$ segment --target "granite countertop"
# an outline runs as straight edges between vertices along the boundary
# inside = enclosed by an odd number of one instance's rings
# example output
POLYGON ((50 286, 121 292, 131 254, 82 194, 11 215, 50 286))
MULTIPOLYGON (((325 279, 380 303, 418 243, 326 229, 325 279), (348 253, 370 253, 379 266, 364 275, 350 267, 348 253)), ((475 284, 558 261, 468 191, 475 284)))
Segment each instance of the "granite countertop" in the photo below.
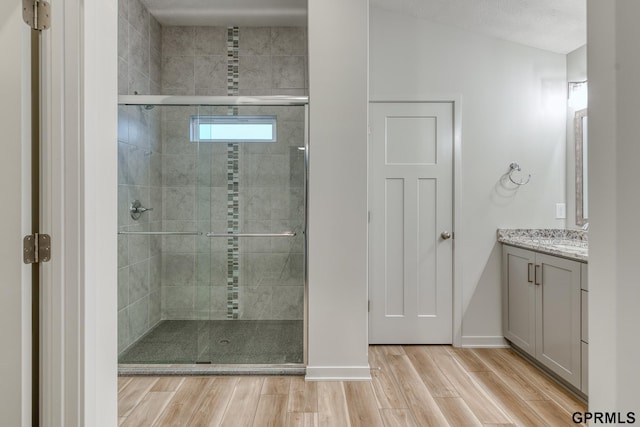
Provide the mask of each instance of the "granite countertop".
POLYGON ((498 229, 497 233, 498 241, 505 244, 563 257, 583 262, 588 262, 588 232, 577 230, 551 229, 498 229))

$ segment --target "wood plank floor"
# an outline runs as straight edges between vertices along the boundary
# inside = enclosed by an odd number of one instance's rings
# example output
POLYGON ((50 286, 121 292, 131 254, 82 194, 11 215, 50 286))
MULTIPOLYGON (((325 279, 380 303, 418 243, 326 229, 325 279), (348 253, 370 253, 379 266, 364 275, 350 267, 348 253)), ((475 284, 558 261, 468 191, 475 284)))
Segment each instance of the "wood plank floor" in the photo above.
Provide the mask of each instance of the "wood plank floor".
POLYGON ((511 349, 460 349, 447 346, 369 346, 369 357, 373 380, 369 382, 306 382, 300 377, 119 377, 118 392, 120 425, 141 427, 152 426, 282 426, 391 427, 499 426, 572 426, 571 414, 576 411, 587 411, 586 405, 529 364, 511 349))

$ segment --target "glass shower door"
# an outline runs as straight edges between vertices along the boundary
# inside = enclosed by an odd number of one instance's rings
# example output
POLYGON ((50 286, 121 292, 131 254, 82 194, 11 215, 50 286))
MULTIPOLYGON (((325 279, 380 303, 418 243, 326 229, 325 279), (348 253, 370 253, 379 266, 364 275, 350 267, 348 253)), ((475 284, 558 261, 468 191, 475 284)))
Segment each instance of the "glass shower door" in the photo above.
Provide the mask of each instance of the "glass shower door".
POLYGON ((119 312, 119 364, 253 365, 304 364, 305 222, 305 188, 306 184, 305 127, 305 106, 228 106, 124 105, 119 107, 119 263, 118 286, 119 312), (233 139, 236 130, 244 135, 233 139))
MULTIPOLYGON (((305 184, 305 107, 242 106, 228 108, 229 118, 221 118, 225 126, 238 126, 236 130, 225 129, 226 139, 222 141, 200 142, 201 146, 210 145, 212 175, 221 178, 212 180, 211 201, 211 231, 205 235, 211 240, 212 303, 217 307, 210 323, 210 359, 212 364, 270 364, 303 363, 305 184)), ((203 121, 215 121, 203 106, 203 121)))
POLYGON ((208 272, 211 264, 209 240, 201 236, 209 230, 208 213, 199 199, 202 184, 210 172, 210 167, 203 159, 209 159, 208 147, 202 147, 189 136, 190 117, 198 112, 198 106, 128 105, 119 107, 119 201, 119 264, 118 287, 119 313, 119 362, 126 364, 158 364, 197 363, 203 358, 207 359, 208 341, 204 339, 206 323, 210 318, 210 292, 208 272))

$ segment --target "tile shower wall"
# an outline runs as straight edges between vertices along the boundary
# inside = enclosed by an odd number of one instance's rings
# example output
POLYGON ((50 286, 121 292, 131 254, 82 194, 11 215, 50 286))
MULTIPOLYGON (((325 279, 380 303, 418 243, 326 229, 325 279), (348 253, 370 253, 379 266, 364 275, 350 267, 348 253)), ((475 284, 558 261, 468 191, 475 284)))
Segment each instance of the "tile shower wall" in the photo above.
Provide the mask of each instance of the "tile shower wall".
POLYGON ((276 114, 278 118, 278 144, 242 144, 240 148, 240 180, 239 197, 241 230, 250 233, 278 233, 293 230, 296 234, 295 238, 254 238, 240 239, 239 319, 302 319, 304 291, 304 183, 304 152, 297 148, 304 146, 304 111, 303 107, 265 108, 256 112, 243 110, 239 114, 276 114))
MULTIPOLYGON (((239 76, 238 95, 307 95, 307 54, 306 27, 239 27, 239 76)), ((227 95, 227 27, 171 27, 163 26, 162 31, 162 95, 227 95)))
MULTIPOLYGON (((143 107, 119 106, 118 119, 118 231, 140 231, 161 230, 162 208, 161 168, 160 113, 157 108, 149 110, 143 107), (129 215, 128 208, 134 199, 140 200, 145 207, 150 207, 154 210, 144 214, 135 222, 129 215)), ((161 242, 157 237, 118 235, 118 303, 119 353, 151 329, 161 318, 160 274, 161 270, 161 242)), ((119 94, 145 94, 160 93, 161 26, 138 0, 120 0, 118 26, 118 84, 119 94)))
MULTIPOLYGON (((164 107, 162 128, 163 154, 162 176, 163 190, 163 231, 198 231, 204 234, 212 230, 211 212, 213 203, 216 214, 226 218, 226 144, 200 145, 191 142, 189 133, 190 117, 200 112, 198 107, 164 107)), ((223 252, 224 248, 212 247, 212 242, 205 236, 162 236, 162 269, 161 273, 162 293, 162 319, 195 319, 222 318, 226 299, 223 293, 224 277, 214 283, 211 257, 224 261, 223 252), (216 294, 212 288, 221 291, 216 294), (211 305, 210 300, 217 304, 211 305)), ((209 113, 225 114, 227 108, 219 107, 216 112, 209 108, 209 113)), ((215 278, 223 274, 220 266, 215 278)))
MULTIPOLYGON (((303 299, 304 154, 297 148, 304 145, 304 107, 242 107, 237 110, 240 115, 267 114, 278 115, 278 143, 239 144, 239 229, 244 232, 279 232, 292 230, 298 233, 295 238, 271 238, 239 239, 238 310, 229 310, 235 297, 229 298, 227 284, 228 272, 228 242, 225 238, 164 237, 162 243, 162 319, 227 319, 232 311, 240 319, 303 319, 303 299)), ((228 202, 227 144, 189 143, 189 117, 194 114, 228 115, 227 107, 164 107, 162 130, 163 230, 177 231, 188 230, 227 232, 228 202)), ((307 95, 306 29, 295 27, 240 27, 238 31, 238 95, 307 95)), ((228 95, 227 27, 162 27, 162 93, 186 95, 228 95)))

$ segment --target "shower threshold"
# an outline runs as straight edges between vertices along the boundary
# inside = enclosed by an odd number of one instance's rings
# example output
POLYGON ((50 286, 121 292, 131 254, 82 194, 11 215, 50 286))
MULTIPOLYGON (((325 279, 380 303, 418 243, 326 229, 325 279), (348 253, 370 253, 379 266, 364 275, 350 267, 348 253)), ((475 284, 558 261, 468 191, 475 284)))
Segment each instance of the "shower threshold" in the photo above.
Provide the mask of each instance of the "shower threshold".
POLYGON ((303 365, 284 365, 280 366, 276 365, 271 366, 259 365, 207 365, 203 364, 191 365, 136 365, 120 364, 118 367, 118 376, 142 376, 146 375, 153 376, 203 376, 208 375, 225 376, 251 375, 296 376, 304 376, 307 368, 303 365))

